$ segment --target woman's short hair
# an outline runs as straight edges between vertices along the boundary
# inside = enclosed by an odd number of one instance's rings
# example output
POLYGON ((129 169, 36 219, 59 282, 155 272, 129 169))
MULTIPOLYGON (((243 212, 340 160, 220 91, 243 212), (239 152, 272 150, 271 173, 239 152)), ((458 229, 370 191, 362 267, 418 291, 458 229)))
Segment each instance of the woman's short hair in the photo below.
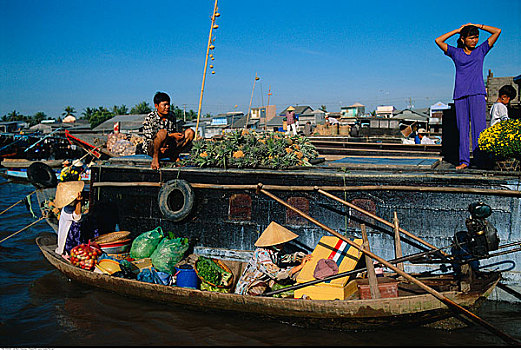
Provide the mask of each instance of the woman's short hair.
POLYGON ((462 28, 460 32, 460 35, 457 41, 457 47, 460 48, 464 48, 464 39, 469 36, 479 35, 479 28, 473 25, 467 25, 462 28))

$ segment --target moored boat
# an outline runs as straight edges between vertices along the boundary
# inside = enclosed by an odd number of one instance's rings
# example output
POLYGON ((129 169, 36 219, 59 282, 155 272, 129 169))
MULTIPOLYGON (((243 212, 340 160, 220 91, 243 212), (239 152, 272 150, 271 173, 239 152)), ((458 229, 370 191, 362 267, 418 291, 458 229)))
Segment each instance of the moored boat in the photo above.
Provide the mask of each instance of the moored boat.
MULTIPOLYGON (((126 296, 136 297, 159 302, 186 306, 204 310, 210 309, 273 318, 294 324, 332 329, 373 329, 377 327, 412 326, 430 324, 447 328, 451 328, 460 323, 450 316, 454 315, 446 306, 430 294, 426 294, 414 285, 401 281, 398 285, 398 297, 378 299, 359 299, 356 293, 351 299, 329 301, 264 297, 212 292, 172 286, 168 286, 115 277, 85 270, 72 265, 54 252, 56 245, 56 237, 49 234, 38 237, 36 241, 46 260, 72 280, 126 296)), ((461 292, 457 281, 450 275, 422 278, 422 282, 437 290, 460 305, 472 310, 478 308, 491 292, 500 278, 500 273, 485 273, 473 282, 469 291, 461 292)), ((225 262, 240 272, 241 265, 233 261, 225 262)))

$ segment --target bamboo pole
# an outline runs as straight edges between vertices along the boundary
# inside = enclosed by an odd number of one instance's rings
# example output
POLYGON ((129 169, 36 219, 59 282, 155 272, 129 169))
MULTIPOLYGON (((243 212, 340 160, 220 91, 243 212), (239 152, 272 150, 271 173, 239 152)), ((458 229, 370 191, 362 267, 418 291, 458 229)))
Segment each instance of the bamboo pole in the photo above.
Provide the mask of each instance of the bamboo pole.
MULTIPOLYGON (((353 204, 331 194, 317 187, 317 191, 322 194, 329 198, 341 203, 366 215, 386 225, 395 229, 396 231, 396 225, 390 222, 383 219, 376 215, 353 204)), ((433 245, 409 232, 403 229, 398 227, 397 230, 403 233, 410 238, 415 240, 432 249, 438 249, 433 245)), ((446 252, 440 251, 443 255, 447 256, 446 252)))
POLYGON ((16 232, 1 240, 0 239, 0 243, 1 243, 12 237, 28 228, 34 225, 45 218, 46 217, 40 217, 39 219, 30 224, 26 226, 20 230, 16 232))
POLYGON ((200 116, 201 112, 203 96, 205 84, 206 75, 208 63, 208 59, 210 48, 212 41, 212 34, 216 16, 218 0, 215 0, 214 9, 212 15, 212 20, 209 35, 206 54, 205 59, 205 63, 203 73, 202 85, 201 86, 200 95, 197 118, 194 140, 196 140, 198 135, 198 128, 200 120, 200 116))
POLYGON ((244 129, 247 129, 248 124, 250 117, 251 112, 251 108, 253 97, 255 85, 257 80, 259 80, 258 76, 257 78, 257 73, 255 73, 255 76, 253 85, 252 89, 251 98, 250 100, 248 113, 245 125, 244 124, 244 129))
POLYGON ((479 325, 485 328, 502 339, 507 343, 511 345, 516 345, 520 346, 521 342, 508 335, 492 325, 440 293, 407 273, 399 269, 384 259, 369 251, 352 241, 348 239, 339 233, 311 217, 302 211, 294 207, 267 191, 263 189, 263 185, 259 183, 256 191, 262 193, 279 203, 294 211, 309 221, 364 253, 376 260, 386 267, 392 270, 410 282, 415 284, 439 300, 453 310, 464 315, 470 320, 479 325))
MULTIPOLYGON (((395 212, 394 210, 394 232, 395 252, 395 257, 398 258, 403 257, 400 237, 399 223, 396 210, 395 212)), ((403 262, 397 264, 397 267, 402 270, 404 270, 404 266, 403 262)))
MULTIPOLYGON (((367 274, 369 283, 370 291, 372 299, 377 299, 381 298, 381 296, 378 285, 378 281, 376 275, 372 259, 368 255, 364 254, 367 271, 367 274)), ((366 230, 365 224, 361 224, 361 230, 362 236, 364 243, 364 248, 370 251, 370 246, 366 230)))
MULTIPOLYGON (((321 186, 320 189, 324 191, 346 191, 350 192, 359 191, 406 191, 433 192, 470 193, 474 194, 506 196, 517 197, 521 197, 521 191, 509 190, 487 189, 460 187, 438 187, 434 186, 430 187, 403 186, 381 185, 376 186, 371 185, 366 186, 321 186)), ((204 189, 227 190, 256 190, 257 185, 241 184, 242 185, 219 184, 195 183, 190 184, 193 188, 204 189)), ((163 184, 159 182, 95 182, 94 187, 120 186, 119 187, 140 185, 141 186, 146 186, 159 187, 163 184)), ((297 186, 275 185, 266 185, 263 187, 270 190, 287 191, 315 191, 318 186, 297 186)))

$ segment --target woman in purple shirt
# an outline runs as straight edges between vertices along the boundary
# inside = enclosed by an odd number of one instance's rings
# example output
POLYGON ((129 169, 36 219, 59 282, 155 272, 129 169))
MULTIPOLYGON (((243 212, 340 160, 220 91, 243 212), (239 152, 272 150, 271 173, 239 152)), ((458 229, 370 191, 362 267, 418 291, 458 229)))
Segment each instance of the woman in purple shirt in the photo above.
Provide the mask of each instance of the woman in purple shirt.
POLYGON ((456 72, 453 100, 455 104, 457 123, 460 137, 459 148, 459 164, 455 169, 463 169, 468 167, 470 162, 469 141, 469 119, 472 126, 472 146, 474 151, 477 147, 479 135, 486 127, 486 92, 483 77, 483 64, 484 58, 501 33, 501 29, 480 24, 476 25, 468 23, 435 39, 436 44, 454 61, 456 72), (479 28, 493 34, 478 47, 479 36, 479 28), (457 49, 444 42, 450 37, 459 33, 457 49))

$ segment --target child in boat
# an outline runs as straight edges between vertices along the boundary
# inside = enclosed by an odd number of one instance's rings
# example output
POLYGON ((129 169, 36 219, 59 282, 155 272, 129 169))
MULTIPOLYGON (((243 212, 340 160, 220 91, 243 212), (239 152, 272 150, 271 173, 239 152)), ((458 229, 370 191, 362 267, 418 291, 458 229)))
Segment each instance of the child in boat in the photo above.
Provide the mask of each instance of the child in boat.
POLYGON ((497 123, 501 121, 507 120, 509 119, 507 106, 511 100, 516 97, 517 93, 514 87, 510 85, 505 85, 500 88, 498 93, 498 97, 496 101, 492 106, 490 112, 491 119, 490 126, 492 126, 497 123))
POLYGON ((306 255, 300 252, 283 255, 281 253, 284 243, 291 241, 298 236, 275 222, 271 222, 270 224, 255 243, 257 248, 237 284, 235 291, 236 294, 253 295, 261 295, 269 288, 273 287, 276 282, 290 278, 294 279, 297 272, 301 270, 305 263, 311 259, 311 255, 306 255), (299 265, 291 267, 280 267, 282 262, 293 263, 300 263, 299 265))
POLYGON ((480 133, 486 128, 486 92, 483 77, 483 60, 500 35, 501 29, 481 24, 476 25, 468 23, 435 39, 436 44, 453 60, 456 69, 455 84, 453 97, 456 111, 456 118, 459 135, 459 164, 455 169, 464 169, 468 167, 470 162, 469 141, 469 119, 472 126, 472 148, 476 149, 480 133), (493 34, 478 47, 479 36, 479 28, 493 34), (452 36, 459 33, 457 49, 444 42, 452 36))
POLYGON ((61 255, 67 259, 69 250, 82 243, 86 243, 90 237, 85 237, 85 231, 82 235, 82 229, 80 221, 82 220, 82 214, 81 210, 83 201, 82 192, 84 185, 84 181, 69 181, 59 183, 57 187, 54 203, 55 207, 61 209, 58 230, 57 248, 55 250, 56 253, 61 255))

